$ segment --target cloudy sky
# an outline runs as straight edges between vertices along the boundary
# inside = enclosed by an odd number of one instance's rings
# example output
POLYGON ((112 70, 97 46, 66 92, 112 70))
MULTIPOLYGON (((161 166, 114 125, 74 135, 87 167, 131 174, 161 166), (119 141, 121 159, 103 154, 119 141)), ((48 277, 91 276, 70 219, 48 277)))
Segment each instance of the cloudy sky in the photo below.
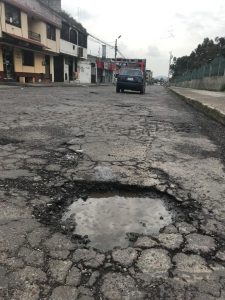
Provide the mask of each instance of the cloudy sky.
MULTIPOLYGON (((126 58, 147 58, 147 67, 151 69, 155 75, 168 75, 169 56, 170 50, 177 57, 189 54, 205 37, 214 38, 217 36, 225 36, 225 0, 191 0, 187 1, 177 0, 163 0, 159 1, 147 0, 132 1, 128 0, 116 0, 112 1, 100 0, 62 0, 62 8, 68 12, 86 27, 88 32, 100 38, 113 46, 118 35, 123 35, 118 41, 118 45, 119 49, 126 58)), ((101 44, 94 42, 90 40, 88 52, 94 55, 101 55, 101 44)), ((113 57, 113 50, 107 47, 107 56, 113 57)))

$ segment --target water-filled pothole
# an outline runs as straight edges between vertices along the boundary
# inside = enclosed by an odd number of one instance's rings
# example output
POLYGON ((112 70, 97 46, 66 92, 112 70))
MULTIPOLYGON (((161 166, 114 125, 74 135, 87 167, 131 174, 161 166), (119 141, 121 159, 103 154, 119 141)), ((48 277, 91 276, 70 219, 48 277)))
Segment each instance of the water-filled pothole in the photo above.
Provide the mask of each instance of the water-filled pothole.
POLYGON ((71 223, 71 218, 74 220, 75 226, 74 234, 82 236, 88 235, 90 241, 89 245, 93 247, 104 251, 113 249, 115 247, 127 247, 129 244, 129 234, 131 233, 147 235, 158 233, 160 229, 172 222, 173 213, 168 208, 165 202, 160 198, 148 195, 134 195, 130 193, 122 193, 116 194, 111 192, 109 193, 93 193, 85 201, 80 198, 72 203, 63 215, 61 220, 64 222, 69 219, 71 223))

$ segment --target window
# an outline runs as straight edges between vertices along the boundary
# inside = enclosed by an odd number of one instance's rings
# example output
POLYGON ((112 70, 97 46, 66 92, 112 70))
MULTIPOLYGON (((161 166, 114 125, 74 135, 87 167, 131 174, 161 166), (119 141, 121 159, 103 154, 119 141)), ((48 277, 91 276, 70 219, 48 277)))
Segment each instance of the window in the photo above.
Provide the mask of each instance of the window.
POLYGON ((72 29, 70 32, 70 42, 76 44, 77 44, 77 32, 76 31, 72 29))
POLYGON ((8 23, 13 25, 17 27, 21 27, 21 14, 20 10, 13 6, 6 4, 5 5, 5 13, 6 23, 8 23))
POLYGON ((49 24, 47 24, 47 38, 51 40, 54 40, 55 42, 56 38, 56 28, 53 26, 49 24))
POLYGON ((34 53, 29 51, 24 50, 23 53, 23 65, 26 66, 34 66, 34 53))
POLYGON ((78 33, 78 45, 84 48, 87 48, 87 35, 83 33, 79 32, 78 33))
POLYGON ((123 69, 120 71, 120 75, 133 76, 142 76, 142 71, 138 69, 123 69))
POLYGON ((83 48, 82 47, 78 47, 78 57, 83 57, 83 48))
POLYGON ((64 23, 62 23, 61 35, 61 39, 68 41, 69 41, 69 29, 70 29, 68 25, 64 23))

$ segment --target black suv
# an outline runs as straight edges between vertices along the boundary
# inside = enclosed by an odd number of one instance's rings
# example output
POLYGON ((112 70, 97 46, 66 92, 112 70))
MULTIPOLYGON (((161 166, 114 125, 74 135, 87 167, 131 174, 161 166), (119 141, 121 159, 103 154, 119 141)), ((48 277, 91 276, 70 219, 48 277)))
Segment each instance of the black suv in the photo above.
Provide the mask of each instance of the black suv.
POLYGON ((119 93, 120 91, 124 92, 124 90, 129 90, 140 91, 141 95, 145 93, 145 77, 143 73, 140 69, 129 69, 123 68, 125 69, 121 69, 117 77, 116 92, 119 93))

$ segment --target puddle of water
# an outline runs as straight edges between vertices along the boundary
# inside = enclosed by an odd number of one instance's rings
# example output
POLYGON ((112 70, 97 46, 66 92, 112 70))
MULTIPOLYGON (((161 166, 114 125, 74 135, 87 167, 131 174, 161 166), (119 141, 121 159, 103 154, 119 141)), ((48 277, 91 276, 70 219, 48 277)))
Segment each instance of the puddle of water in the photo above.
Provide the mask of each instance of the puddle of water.
POLYGON ((129 241, 127 237, 127 233, 135 233, 147 235, 155 233, 158 233, 161 228, 171 223, 172 219, 171 212, 168 211, 163 201, 156 198, 140 197, 136 197, 129 195, 117 195, 108 193, 103 195, 94 194, 89 197, 86 202, 81 199, 79 199, 70 206, 63 216, 62 221, 72 217, 76 223, 76 227, 74 233, 82 236, 87 235, 90 241, 89 245, 100 250, 110 250, 115 247, 119 247, 123 248, 129 246, 129 241))

